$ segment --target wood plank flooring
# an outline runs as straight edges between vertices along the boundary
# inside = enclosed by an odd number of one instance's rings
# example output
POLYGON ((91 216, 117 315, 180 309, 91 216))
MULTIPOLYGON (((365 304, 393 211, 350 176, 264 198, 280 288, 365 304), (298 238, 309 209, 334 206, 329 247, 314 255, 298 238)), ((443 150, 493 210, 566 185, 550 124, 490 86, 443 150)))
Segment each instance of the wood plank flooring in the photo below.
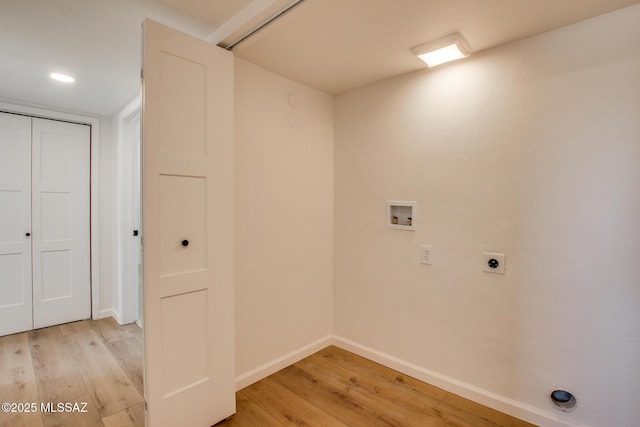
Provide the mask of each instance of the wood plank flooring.
MULTIPOLYGON (((237 414, 217 425, 221 427, 332 426, 364 427, 391 426, 523 427, 532 425, 457 396, 336 347, 331 346, 280 371, 236 393, 237 414)), ((59 426, 144 427, 142 367, 143 354, 142 331, 135 325, 119 326, 112 318, 95 321, 82 321, 0 338, 0 402, 55 402, 87 402, 87 413, 46 412, 24 413, 0 413, 0 426, 50 427, 59 426)))
POLYGON ((0 412, 0 426, 75 427, 103 426, 110 427, 144 427, 142 368, 143 353, 142 332, 136 325, 120 326, 111 318, 95 321, 81 321, 8 336, 0 337, 0 402, 33 403, 37 404, 37 411, 32 413, 10 413, 0 412), (41 405, 64 403, 78 403, 80 409, 86 401, 86 412, 41 411, 41 405))
POLYGON ((532 425, 440 389, 336 347, 331 346, 237 392, 237 413, 231 418, 216 425, 221 427, 292 426, 338 426, 361 427, 389 426, 426 427, 447 426, 470 427, 531 427, 532 425))

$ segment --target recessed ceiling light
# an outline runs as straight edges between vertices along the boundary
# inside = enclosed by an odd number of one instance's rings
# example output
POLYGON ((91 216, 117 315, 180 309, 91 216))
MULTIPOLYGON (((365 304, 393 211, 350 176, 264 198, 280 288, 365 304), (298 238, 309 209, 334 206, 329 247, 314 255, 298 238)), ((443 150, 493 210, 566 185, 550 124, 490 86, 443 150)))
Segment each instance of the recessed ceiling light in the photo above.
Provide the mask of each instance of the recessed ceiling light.
POLYGON ((59 73, 51 73, 50 76, 53 79, 62 82, 68 83, 72 83, 76 80, 74 78, 68 75, 63 74, 59 73))
POLYGON ((430 67, 431 67, 469 56, 471 52, 464 38, 460 34, 456 33, 449 36, 416 47, 410 50, 422 60, 430 67))

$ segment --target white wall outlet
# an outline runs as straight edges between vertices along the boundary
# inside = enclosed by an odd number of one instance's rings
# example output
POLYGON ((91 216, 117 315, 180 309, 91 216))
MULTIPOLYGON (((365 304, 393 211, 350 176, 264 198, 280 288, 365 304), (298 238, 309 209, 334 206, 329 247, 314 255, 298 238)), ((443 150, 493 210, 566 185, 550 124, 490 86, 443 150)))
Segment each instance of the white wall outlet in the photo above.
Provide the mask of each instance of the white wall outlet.
POLYGON ((483 270, 484 272, 500 274, 505 274, 506 264, 506 258, 505 254, 487 252, 483 252, 483 270))
POLYGON ((431 257, 432 246, 428 245, 421 245, 420 256, 420 263, 423 264, 431 265, 432 264, 431 257))

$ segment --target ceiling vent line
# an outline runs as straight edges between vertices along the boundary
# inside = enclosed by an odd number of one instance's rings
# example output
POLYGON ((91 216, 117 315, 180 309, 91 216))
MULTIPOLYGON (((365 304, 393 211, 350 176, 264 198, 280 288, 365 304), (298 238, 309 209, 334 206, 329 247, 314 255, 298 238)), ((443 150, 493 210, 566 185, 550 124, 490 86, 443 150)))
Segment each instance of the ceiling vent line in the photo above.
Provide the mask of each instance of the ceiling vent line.
POLYGON ((278 19, 286 14, 297 6, 301 4, 304 0, 295 0, 284 8, 243 35, 228 45, 223 47, 227 50, 232 50, 236 46, 252 36, 256 33, 269 25, 278 19))

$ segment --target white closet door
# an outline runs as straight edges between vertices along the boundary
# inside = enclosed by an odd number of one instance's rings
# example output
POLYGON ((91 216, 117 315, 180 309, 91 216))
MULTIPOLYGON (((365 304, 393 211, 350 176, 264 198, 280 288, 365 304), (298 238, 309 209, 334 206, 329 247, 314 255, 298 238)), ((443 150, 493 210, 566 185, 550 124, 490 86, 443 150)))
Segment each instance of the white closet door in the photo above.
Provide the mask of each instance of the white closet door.
POLYGON ((4 335, 33 329, 32 310, 32 290, 31 237, 26 235, 31 232, 31 119, 27 117, 0 112, 0 335, 4 335))
POLYGON ((32 202, 33 206, 32 227, 33 257, 33 311, 34 327, 38 328, 88 318, 91 312, 90 289, 90 126, 34 118, 32 128, 32 146, 33 150, 32 169, 32 202))
POLYGON ((147 19, 144 24, 143 140, 143 199, 145 388, 148 407, 147 424, 155 427, 172 426, 209 427, 235 412, 233 257, 233 58, 230 52, 147 19))

